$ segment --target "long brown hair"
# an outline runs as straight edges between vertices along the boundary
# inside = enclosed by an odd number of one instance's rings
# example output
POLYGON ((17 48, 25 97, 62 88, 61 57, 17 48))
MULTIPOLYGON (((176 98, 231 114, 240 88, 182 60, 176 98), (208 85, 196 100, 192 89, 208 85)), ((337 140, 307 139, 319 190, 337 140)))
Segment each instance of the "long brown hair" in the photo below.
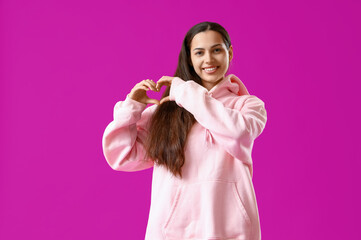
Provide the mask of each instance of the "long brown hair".
MULTIPOLYGON (((184 153, 184 149, 188 133, 191 128, 196 121, 193 115, 185 109, 179 106, 173 101, 168 101, 158 106, 150 120, 149 133, 145 145, 147 153, 147 157, 154 159, 155 163, 159 165, 163 165, 176 176, 179 175, 181 178, 182 174, 181 168, 184 164, 185 158, 184 153)), ((221 34, 227 49, 231 46, 230 38, 227 32, 222 26, 217 23, 211 22, 202 22, 192 27, 187 33, 183 41, 178 61, 178 65, 174 77, 179 77, 185 81, 192 80, 202 85, 202 81, 195 71, 191 62, 190 49, 191 41, 196 34, 209 30, 215 31, 221 34)), ((167 87, 162 97, 169 96, 170 87, 167 87)))

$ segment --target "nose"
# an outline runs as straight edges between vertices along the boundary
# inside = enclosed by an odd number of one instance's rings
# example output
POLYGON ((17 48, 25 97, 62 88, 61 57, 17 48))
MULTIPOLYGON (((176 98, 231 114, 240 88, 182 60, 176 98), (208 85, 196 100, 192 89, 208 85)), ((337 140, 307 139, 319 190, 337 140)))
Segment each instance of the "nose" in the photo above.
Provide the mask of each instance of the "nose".
POLYGON ((205 56, 205 62, 208 63, 212 62, 213 58, 213 57, 210 51, 206 51, 205 56))

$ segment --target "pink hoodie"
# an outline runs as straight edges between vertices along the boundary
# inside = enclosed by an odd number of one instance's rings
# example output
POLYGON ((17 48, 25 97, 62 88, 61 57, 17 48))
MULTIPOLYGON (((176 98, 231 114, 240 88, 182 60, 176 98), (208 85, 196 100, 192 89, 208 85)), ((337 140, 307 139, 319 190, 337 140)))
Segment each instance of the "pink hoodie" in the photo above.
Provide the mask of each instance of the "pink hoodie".
POLYGON ((144 160, 145 150, 142 144, 145 140, 147 133, 147 122, 157 106, 155 105, 146 108, 146 104, 138 102, 127 97, 124 101, 116 102, 114 109, 114 120, 106 127, 102 141, 104 154, 108 163, 114 170, 123 171, 136 171, 153 167, 152 191, 150 211, 145 239, 155 240, 168 239, 174 240, 197 239, 238 239, 257 240, 261 239, 261 234, 257 203, 252 181, 252 161, 251 154, 254 141, 262 132, 267 120, 267 115, 263 101, 248 92, 241 80, 231 73, 209 91, 193 81, 184 81, 178 77, 174 78, 171 85, 170 98, 193 114, 197 121, 188 134, 185 150, 185 163, 182 169, 182 178, 176 177, 165 168, 156 164, 150 159, 144 160))

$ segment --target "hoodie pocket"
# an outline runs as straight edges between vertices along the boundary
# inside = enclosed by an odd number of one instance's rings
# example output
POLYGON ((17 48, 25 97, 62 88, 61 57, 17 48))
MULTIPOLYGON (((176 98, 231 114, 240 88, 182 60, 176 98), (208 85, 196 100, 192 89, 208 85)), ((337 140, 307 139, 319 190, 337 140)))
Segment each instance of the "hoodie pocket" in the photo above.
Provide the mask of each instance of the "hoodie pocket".
POLYGON ((246 239, 249 235, 251 222, 234 182, 210 181, 179 186, 178 188, 168 216, 163 226, 163 231, 166 239, 240 239, 246 239))

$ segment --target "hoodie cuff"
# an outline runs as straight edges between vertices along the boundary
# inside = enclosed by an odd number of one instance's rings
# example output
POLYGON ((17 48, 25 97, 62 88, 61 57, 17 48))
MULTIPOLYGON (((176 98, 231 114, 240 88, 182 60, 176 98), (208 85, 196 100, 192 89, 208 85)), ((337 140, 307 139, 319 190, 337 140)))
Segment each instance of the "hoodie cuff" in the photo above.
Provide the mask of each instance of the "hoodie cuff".
POLYGON ((129 93, 126 97, 126 99, 124 100, 122 105, 139 111, 143 111, 146 108, 147 104, 136 101, 129 97, 129 93))
POLYGON ((170 90, 169 97, 171 101, 175 101, 176 99, 176 93, 179 92, 179 86, 183 84, 184 82, 185 84, 185 81, 178 77, 174 77, 172 81, 170 90))

